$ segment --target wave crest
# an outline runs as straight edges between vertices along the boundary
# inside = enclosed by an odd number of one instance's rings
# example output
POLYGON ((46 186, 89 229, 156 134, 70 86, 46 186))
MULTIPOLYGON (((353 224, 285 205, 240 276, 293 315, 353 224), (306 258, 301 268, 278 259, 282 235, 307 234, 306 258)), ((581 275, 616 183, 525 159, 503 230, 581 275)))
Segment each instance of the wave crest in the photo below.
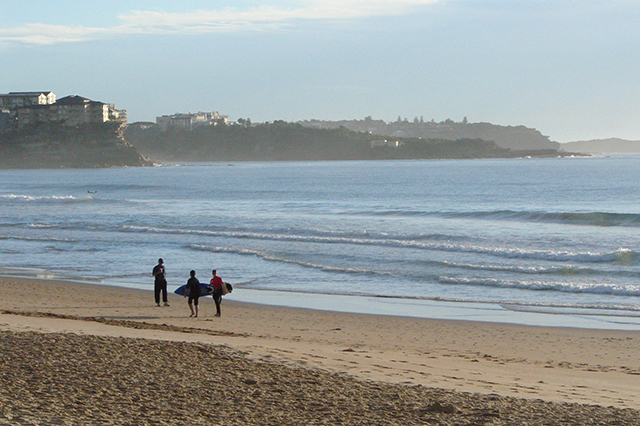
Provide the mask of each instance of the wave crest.
POLYGON ((320 235, 310 231, 306 234, 293 234, 261 232, 238 230, 230 231, 174 229, 149 227, 128 226, 124 228, 132 232, 141 232, 212 236, 251 240, 282 241, 329 244, 367 245, 384 247, 403 248, 459 253, 468 253, 492 256, 497 258, 542 260, 547 261, 584 263, 612 263, 624 265, 636 265, 640 258, 637 252, 624 248, 613 251, 600 253, 542 250, 495 247, 490 247, 447 241, 443 241, 442 234, 434 234, 429 236, 407 237, 362 234, 358 235, 320 235))
POLYGON ((438 281, 443 284, 460 285, 470 285, 484 287, 506 288, 537 291, 551 291, 565 293, 580 293, 606 295, 629 296, 640 297, 640 286, 636 285, 611 285, 599 283, 576 283, 545 281, 522 281, 491 279, 474 279, 466 278, 441 276, 438 281))
POLYGON ((19 194, 4 194, 0 196, 0 200, 11 202, 17 202, 28 203, 32 202, 51 203, 68 203, 85 202, 89 202, 95 199, 90 195, 79 197, 71 195, 61 196, 56 195, 46 196, 35 196, 19 194))
POLYGON ((611 227, 640 227, 640 214, 632 213, 590 212, 549 212, 504 210, 469 212, 439 212, 388 210, 386 211, 368 212, 366 213, 381 216, 420 217, 439 217, 455 219, 472 219, 506 221, 518 221, 540 223, 551 223, 566 224, 588 226, 611 227))

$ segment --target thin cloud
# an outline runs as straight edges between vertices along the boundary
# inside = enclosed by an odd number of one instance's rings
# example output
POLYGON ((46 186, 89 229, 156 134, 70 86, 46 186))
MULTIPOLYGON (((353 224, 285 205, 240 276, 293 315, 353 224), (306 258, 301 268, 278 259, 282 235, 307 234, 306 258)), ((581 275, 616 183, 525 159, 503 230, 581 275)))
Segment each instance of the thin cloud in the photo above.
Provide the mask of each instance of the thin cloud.
POLYGON ((113 30, 102 28, 94 28, 79 26, 68 26, 41 24, 25 24, 24 26, 12 29, 0 30, 0 42, 6 43, 15 42, 38 45, 44 45, 58 43, 84 41, 103 37, 110 34, 113 30))
POLYGON ((274 30, 293 25, 298 21, 348 20, 379 16, 400 15, 408 13, 418 7, 437 3, 443 0, 351 0, 307 1, 301 0, 296 7, 282 7, 267 5, 245 9, 229 8, 217 10, 198 10, 179 13, 173 13, 157 11, 132 11, 119 15, 120 25, 102 28, 98 27, 52 25, 36 23, 30 23, 16 28, 0 29, 0 44, 15 44, 47 45, 59 43, 86 41, 133 34, 196 34, 220 32, 274 30))

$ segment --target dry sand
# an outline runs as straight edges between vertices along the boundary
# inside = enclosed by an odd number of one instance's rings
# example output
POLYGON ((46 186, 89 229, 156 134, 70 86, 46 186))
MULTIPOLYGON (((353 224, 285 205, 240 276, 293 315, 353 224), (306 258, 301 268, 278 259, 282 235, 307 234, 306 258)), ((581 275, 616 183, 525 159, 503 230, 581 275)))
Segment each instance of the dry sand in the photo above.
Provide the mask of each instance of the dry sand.
POLYGON ((214 318, 215 308, 210 298, 201 299, 201 318, 191 318, 184 298, 170 294, 171 307, 155 307, 152 292, 105 286, 9 278, 0 279, 0 337, 1 357, 0 424, 314 424, 589 425, 640 425, 640 332, 554 328, 339 313, 232 302, 234 294, 224 298, 222 318, 214 318))

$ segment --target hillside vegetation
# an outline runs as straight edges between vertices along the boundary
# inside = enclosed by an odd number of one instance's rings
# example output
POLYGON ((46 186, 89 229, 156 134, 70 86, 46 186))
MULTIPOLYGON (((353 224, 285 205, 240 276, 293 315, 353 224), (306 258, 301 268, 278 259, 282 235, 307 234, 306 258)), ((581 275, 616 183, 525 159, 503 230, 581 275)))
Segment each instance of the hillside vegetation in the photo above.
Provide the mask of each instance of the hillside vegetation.
POLYGON ((616 138, 611 138, 607 139, 602 139, 578 141, 565 143, 561 144, 561 149, 568 151, 577 151, 591 153, 640 153, 640 141, 636 140, 627 140, 616 138))
POLYGON ((371 142, 382 138, 368 133, 351 131, 343 127, 332 129, 314 129, 300 124, 279 121, 252 126, 226 125, 201 127, 193 130, 173 129, 163 132, 156 127, 142 128, 131 125, 124 136, 143 154, 157 161, 284 161, 307 160, 360 160, 395 159, 510 158, 528 156, 554 156, 569 155, 552 149, 515 150, 500 147, 495 142, 469 138, 456 140, 410 138, 388 138, 394 142, 398 141, 398 146, 372 146, 371 142))
POLYGON ((343 120, 339 121, 309 120, 299 122, 304 126, 319 129, 332 129, 343 127, 353 131, 362 132, 385 137, 399 137, 448 140, 473 139, 479 139, 495 142, 499 147, 520 150, 559 149, 559 144, 552 141, 536 129, 523 126, 505 126, 482 122, 476 123, 469 122, 465 119, 461 122, 456 122, 450 119, 441 122, 427 121, 416 117, 412 121, 398 117, 398 121, 390 122, 374 119, 369 116, 361 120, 343 120))

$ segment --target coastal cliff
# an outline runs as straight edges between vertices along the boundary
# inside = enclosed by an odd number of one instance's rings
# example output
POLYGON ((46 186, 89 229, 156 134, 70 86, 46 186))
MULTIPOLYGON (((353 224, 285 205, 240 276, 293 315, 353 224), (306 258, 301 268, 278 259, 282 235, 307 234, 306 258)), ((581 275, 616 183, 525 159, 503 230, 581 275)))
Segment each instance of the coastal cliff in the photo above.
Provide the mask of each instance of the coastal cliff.
POLYGON ((457 140, 410 138, 399 138, 385 139, 369 133, 353 131, 343 127, 335 129, 314 129, 295 123, 277 122, 255 125, 229 125, 205 126, 190 130, 176 128, 163 131, 156 126, 129 126, 125 137, 144 155, 158 161, 300 161, 349 160, 427 159, 517 158, 522 157, 552 157, 573 155, 553 149, 540 149, 516 150, 502 147, 494 142, 475 138, 464 138, 457 140))
POLYGON ((146 159, 130 144, 123 137, 124 130, 122 124, 113 122, 96 124, 88 124, 76 126, 65 126, 58 123, 40 123, 21 129, 0 133, 0 168, 91 168, 153 165, 150 161, 146 159))
POLYGON ((605 139, 586 140, 562 143, 560 149, 570 151, 578 150, 578 151, 590 153, 616 153, 633 154, 640 153, 640 140, 628 140, 617 138, 609 138, 605 139))
POLYGON ((336 121, 314 120, 307 120, 299 122, 302 126, 320 129, 334 129, 342 127, 357 132, 363 132, 386 137, 395 137, 444 140, 478 139, 495 142, 499 147, 515 150, 560 150, 560 144, 551 140, 536 129, 523 126, 505 126, 482 122, 478 123, 469 122, 465 119, 461 122, 456 122, 450 119, 441 122, 425 121, 416 117, 413 121, 398 118, 396 122, 387 122, 375 119, 369 116, 362 120, 344 120, 336 121))

